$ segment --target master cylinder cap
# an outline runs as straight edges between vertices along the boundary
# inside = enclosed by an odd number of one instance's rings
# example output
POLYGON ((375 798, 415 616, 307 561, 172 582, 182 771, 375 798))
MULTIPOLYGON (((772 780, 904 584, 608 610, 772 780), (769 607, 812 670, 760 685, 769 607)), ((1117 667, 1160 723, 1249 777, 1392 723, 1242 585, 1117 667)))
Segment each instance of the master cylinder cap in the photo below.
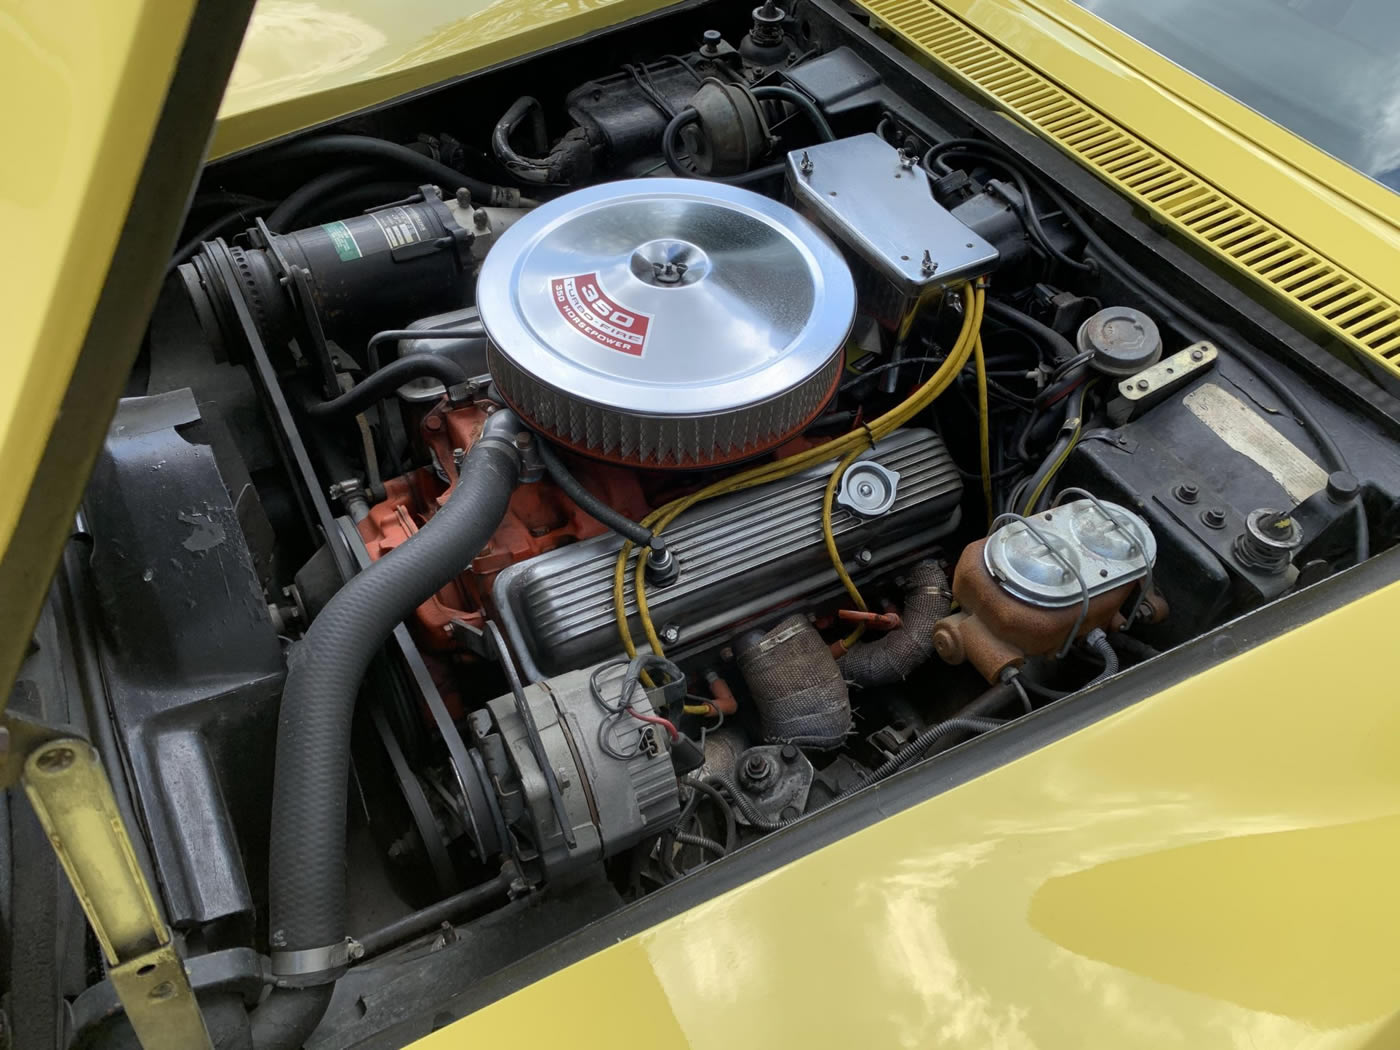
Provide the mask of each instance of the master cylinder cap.
POLYGON ((1131 376, 1157 362, 1162 355, 1162 341, 1156 323, 1140 310, 1123 306, 1115 306, 1100 310, 1083 322, 1077 334, 1077 347, 1083 352, 1093 352, 1092 367, 1104 373, 1116 376, 1131 376))
POLYGON ((510 228, 488 254, 478 281, 478 308, 490 342, 487 362, 500 395, 532 426, 570 449, 614 462, 650 468, 701 467, 739 460, 769 450, 805 428, 835 393, 855 309, 855 284, 841 255, 824 234, 783 204, 731 185, 687 179, 639 179, 608 183, 572 192, 536 209, 510 228))

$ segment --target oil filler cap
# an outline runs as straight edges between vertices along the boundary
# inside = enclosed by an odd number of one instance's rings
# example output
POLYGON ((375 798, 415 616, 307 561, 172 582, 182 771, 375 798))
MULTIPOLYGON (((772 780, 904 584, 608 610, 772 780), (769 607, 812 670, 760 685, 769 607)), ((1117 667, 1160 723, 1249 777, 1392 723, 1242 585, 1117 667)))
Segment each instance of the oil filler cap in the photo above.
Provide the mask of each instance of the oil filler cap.
POLYGON ((1077 334, 1077 345, 1080 352, 1093 352, 1091 364, 1098 371, 1115 376, 1130 376, 1154 364, 1160 359, 1163 347, 1160 333, 1154 321, 1142 311, 1127 306, 1115 306, 1100 310, 1082 324, 1077 334))

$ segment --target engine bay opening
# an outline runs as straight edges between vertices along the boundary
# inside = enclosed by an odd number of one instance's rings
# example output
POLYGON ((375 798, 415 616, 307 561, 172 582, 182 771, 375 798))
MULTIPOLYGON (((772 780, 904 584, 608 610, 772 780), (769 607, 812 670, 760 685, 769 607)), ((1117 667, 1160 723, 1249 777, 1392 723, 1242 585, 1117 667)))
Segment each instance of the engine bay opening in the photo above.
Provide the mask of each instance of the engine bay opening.
MULTIPOLYGON (((1032 715, 1389 548, 1400 530, 1400 422, 1367 408, 1369 380, 1305 377, 1289 348, 1308 343, 1204 266, 1176 267, 1138 219, 1099 207, 1106 191, 1086 172, 1067 180, 986 130, 997 118, 918 68, 835 4, 768 0, 751 11, 698 3, 294 137, 209 165, 84 507, 89 581, 120 759, 170 917, 194 956, 246 951, 269 961, 238 1019, 262 1046, 351 1046, 372 1034, 328 989, 437 956, 472 929, 484 974, 965 743, 1032 715)), ((92 1046, 115 1037, 112 1017, 86 1005, 74 1012, 92 1046)))

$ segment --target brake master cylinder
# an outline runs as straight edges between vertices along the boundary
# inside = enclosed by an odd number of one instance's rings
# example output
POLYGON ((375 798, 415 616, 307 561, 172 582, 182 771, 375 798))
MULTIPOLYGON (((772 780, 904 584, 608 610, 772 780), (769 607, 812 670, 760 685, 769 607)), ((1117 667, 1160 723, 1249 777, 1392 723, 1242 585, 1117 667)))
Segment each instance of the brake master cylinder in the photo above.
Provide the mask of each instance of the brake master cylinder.
POLYGON ((939 621, 934 630, 935 649, 949 663, 971 662, 990 682, 1032 656, 1063 655, 1073 641, 1095 629, 1120 630, 1140 615, 1155 623, 1166 614, 1166 606, 1151 589, 1151 569, 1156 557, 1156 540, 1142 518, 1118 504, 1091 498, 1075 500, 1024 519, 1017 517, 965 548, 954 571, 953 592, 961 610, 939 621))

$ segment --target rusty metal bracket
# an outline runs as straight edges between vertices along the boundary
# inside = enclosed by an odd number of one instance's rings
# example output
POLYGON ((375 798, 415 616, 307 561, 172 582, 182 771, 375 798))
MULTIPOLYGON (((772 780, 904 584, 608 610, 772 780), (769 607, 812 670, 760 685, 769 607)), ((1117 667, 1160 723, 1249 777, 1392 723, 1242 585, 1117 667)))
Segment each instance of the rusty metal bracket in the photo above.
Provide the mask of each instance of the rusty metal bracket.
POLYGON ((16 771, 97 938, 109 968, 109 977, 144 1050, 202 1050, 212 1045, 183 964, 136 857, 107 778, 94 749, 86 742, 7 714, 4 719, 4 776, 16 771))

